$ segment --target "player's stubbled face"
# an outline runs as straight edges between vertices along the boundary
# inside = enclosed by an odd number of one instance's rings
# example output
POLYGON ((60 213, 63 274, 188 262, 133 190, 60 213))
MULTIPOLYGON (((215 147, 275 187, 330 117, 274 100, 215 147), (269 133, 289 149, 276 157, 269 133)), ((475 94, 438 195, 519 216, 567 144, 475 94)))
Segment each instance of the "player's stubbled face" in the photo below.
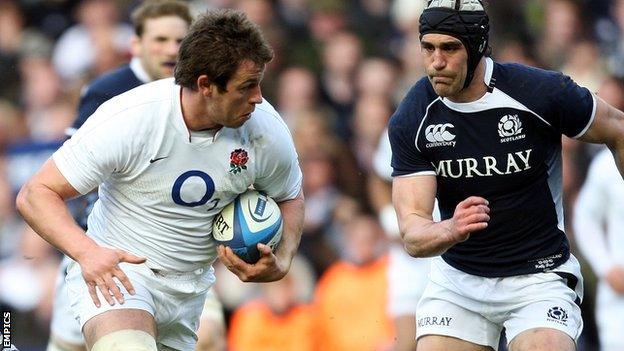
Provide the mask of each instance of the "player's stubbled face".
POLYGON ((224 92, 218 91, 215 97, 214 112, 210 114, 214 117, 213 122, 231 128, 236 128, 242 126, 245 122, 251 118, 251 113, 255 110, 255 105, 262 102, 262 97, 260 85, 264 72, 264 65, 259 66, 250 60, 244 60, 238 67, 234 74, 227 83, 227 91, 224 92))
POLYGON ((451 36, 442 34, 434 34, 430 33, 423 36, 421 42, 421 47, 426 73, 435 91, 439 96, 446 97, 452 97, 462 90, 467 72, 467 52, 460 40, 451 36))
POLYGON ((155 80, 173 76, 174 68, 177 61, 179 48, 182 40, 186 34, 188 29, 188 23, 178 16, 163 16, 165 17, 152 18, 145 20, 143 32, 140 38, 135 38, 133 42, 133 55, 140 58, 143 67, 147 72, 151 79, 155 80))

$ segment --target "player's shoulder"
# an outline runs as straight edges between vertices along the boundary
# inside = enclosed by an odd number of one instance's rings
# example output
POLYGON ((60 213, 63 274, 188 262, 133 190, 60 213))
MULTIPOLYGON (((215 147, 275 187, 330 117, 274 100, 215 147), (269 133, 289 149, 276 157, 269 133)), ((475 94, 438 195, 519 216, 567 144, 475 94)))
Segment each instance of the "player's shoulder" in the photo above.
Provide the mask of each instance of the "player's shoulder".
POLYGON ((245 124, 246 130, 251 133, 261 133, 269 135, 273 135, 275 134, 279 135, 285 132, 289 132, 288 127, 280 115, 270 102, 263 98, 263 102, 255 106, 255 110, 252 114, 252 118, 245 124))
POLYGON ((119 95, 115 96, 103 103, 93 115, 85 122, 85 126, 88 125, 92 128, 105 125, 110 125, 110 128, 116 128, 133 133, 140 129, 144 134, 154 128, 158 128, 168 117, 168 112, 172 111, 174 107, 173 100, 175 85, 172 78, 170 78, 144 84, 134 88, 119 95), (154 121, 155 118, 163 121, 162 123, 154 121))
POLYGON ((176 86, 172 78, 167 78, 137 86, 112 98, 103 104, 102 108, 107 111, 109 115, 123 113, 129 110, 134 110, 138 108, 143 109, 148 109, 161 108, 162 104, 169 105, 172 103, 172 95, 176 86))
POLYGON ((439 99, 427 77, 423 77, 413 85, 401 102, 392 116, 390 120, 390 127, 395 126, 415 125, 417 123, 426 115, 428 109, 433 102, 439 99))
POLYGON ((107 95, 113 96, 118 95, 135 87, 144 84, 137 77, 132 70, 129 65, 124 65, 93 80, 87 88, 87 93, 107 95))
POLYGON ((500 63, 494 62, 494 74, 496 87, 511 95, 543 97, 557 91, 557 87, 560 87, 572 81, 569 77, 557 71, 548 70, 517 63, 500 63))

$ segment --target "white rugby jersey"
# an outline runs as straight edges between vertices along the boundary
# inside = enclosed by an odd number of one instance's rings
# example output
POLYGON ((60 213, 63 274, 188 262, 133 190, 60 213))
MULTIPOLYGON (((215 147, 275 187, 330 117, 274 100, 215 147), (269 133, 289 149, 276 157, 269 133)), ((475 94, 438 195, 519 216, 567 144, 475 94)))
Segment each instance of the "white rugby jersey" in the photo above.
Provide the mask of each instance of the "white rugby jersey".
POLYGON ((104 103, 86 122, 53 156, 58 169, 75 189, 84 195, 99 185, 99 197, 88 220, 88 235, 103 246, 119 248, 148 259, 147 264, 153 268, 178 271, 190 271, 212 263, 216 258, 216 247, 211 235, 212 221, 215 215, 238 195, 251 186, 266 193, 278 202, 294 198, 301 189, 302 176, 292 138, 286 126, 274 108, 266 101, 256 106, 251 119, 238 129, 223 128, 215 134, 208 132, 189 132, 183 119, 180 101, 180 86, 176 85, 172 77, 139 86, 104 103))
POLYGON ((605 150, 596 155, 590 167, 587 178, 576 200, 574 218, 574 226, 578 247, 589 262, 596 274, 602 277, 615 265, 624 265, 624 235, 621 234, 624 227, 624 183, 615 163, 613 156, 609 150, 605 150))

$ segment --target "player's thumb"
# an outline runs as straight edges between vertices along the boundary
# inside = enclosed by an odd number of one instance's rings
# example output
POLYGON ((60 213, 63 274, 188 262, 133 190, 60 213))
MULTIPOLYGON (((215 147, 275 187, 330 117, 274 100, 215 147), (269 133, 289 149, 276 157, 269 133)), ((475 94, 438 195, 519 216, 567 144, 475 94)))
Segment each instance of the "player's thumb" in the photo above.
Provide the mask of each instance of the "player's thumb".
POLYGON ((257 247, 261 255, 264 256, 270 255, 272 252, 271 248, 267 245, 260 243, 259 244, 258 242, 257 247))
POLYGON ((137 256, 124 251, 119 250, 121 251, 118 251, 120 258, 120 262, 124 262, 136 264, 140 264, 146 262, 146 258, 137 256))

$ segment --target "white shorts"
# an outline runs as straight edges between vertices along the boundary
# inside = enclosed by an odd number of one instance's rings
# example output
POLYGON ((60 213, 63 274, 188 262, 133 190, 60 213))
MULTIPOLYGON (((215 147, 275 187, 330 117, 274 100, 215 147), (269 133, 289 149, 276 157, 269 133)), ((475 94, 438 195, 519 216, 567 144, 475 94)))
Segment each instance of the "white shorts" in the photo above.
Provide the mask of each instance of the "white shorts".
POLYGON ((552 328, 562 331, 576 341, 582 330, 583 324, 579 305, 583 295, 583 284, 578 261, 572 255, 569 260, 551 272, 500 278, 488 278, 471 275, 453 268, 439 257, 433 259, 430 280, 417 309, 417 338, 426 335, 440 335, 451 336, 477 344, 489 346, 497 351, 501 330, 505 326, 508 343, 521 332, 535 328, 552 328), (568 283, 575 286, 568 287, 568 283))
POLYGON ((596 320, 600 339, 601 351, 620 351, 624 350, 624 295, 619 295, 604 281, 600 281, 597 288, 596 309, 596 320))
POLYGON ((225 326, 225 319, 222 305, 218 299, 213 286, 208 291, 206 297, 201 316, 200 320, 205 320, 217 322, 225 326))
POLYGON ((396 317, 406 315, 415 315, 417 306, 428 282, 428 277, 430 269, 431 259, 427 258, 416 258, 409 256, 402 246, 394 245, 390 249, 390 257, 388 269, 388 282, 389 286, 388 297, 388 311, 392 317, 396 317))
POLYGON ((185 273, 171 273, 155 272, 144 264, 137 265, 133 264, 121 263, 120 267, 125 273, 135 288, 136 294, 131 296, 119 281, 118 285, 124 296, 125 301, 123 305, 117 303, 113 306, 109 305, 98 290, 98 295, 102 303, 100 309, 95 306, 89 294, 87 286, 82 276, 80 267, 75 261, 69 265, 66 281, 72 309, 82 328, 87 321, 95 316, 110 310, 123 309, 142 309, 153 315, 157 326, 157 344, 180 350, 193 350, 197 340, 196 334, 207 291, 212 285, 215 279, 213 267, 208 267, 185 273))
POLYGON ((53 335, 63 341, 76 345, 83 345, 84 341, 80 326, 73 314, 69 300, 65 282, 66 270, 71 261, 66 255, 60 263, 58 275, 56 281, 50 330, 53 335))

